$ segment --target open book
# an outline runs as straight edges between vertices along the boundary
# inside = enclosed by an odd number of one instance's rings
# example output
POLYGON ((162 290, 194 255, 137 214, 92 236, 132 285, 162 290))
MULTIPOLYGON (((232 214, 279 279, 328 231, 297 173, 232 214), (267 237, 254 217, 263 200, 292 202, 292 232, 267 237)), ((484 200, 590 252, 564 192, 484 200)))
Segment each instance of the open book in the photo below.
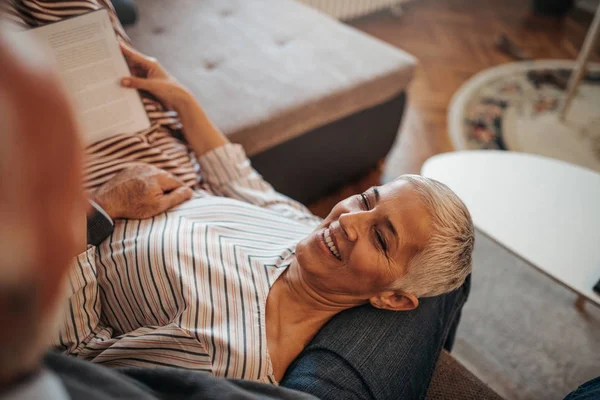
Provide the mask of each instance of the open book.
POLYGON ((56 60, 63 79, 73 99, 83 133, 84 144, 90 144, 120 133, 131 133, 146 129, 151 125, 137 91, 120 87, 119 80, 131 74, 121 51, 108 14, 107 10, 99 10, 30 30, 25 33, 44 43, 51 50, 51 54, 56 60))

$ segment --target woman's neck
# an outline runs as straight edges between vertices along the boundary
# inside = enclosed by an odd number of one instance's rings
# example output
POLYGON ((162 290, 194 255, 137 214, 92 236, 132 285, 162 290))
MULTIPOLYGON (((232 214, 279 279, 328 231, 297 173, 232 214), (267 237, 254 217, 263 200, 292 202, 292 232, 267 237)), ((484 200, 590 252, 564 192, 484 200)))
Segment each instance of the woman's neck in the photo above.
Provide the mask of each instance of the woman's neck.
POLYGON ((268 346, 277 381, 282 378, 287 368, 316 334, 334 315, 351 307, 347 305, 337 304, 329 300, 312 287, 303 279, 301 270, 296 259, 291 264, 270 289, 266 304, 266 326, 268 346))

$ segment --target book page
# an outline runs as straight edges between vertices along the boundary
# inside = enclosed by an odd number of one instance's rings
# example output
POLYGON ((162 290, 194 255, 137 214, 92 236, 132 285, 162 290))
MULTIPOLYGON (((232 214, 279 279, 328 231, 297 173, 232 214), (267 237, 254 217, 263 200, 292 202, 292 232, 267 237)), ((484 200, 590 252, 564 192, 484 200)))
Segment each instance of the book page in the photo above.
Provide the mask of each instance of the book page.
POLYGON ((45 43, 52 51, 52 55, 58 63, 62 77, 74 101, 80 124, 83 130, 84 142, 90 144, 120 133, 134 133, 148 128, 150 124, 141 100, 137 91, 120 87, 120 79, 131 75, 119 45, 106 10, 100 10, 40 27, 26 32, 45 43))

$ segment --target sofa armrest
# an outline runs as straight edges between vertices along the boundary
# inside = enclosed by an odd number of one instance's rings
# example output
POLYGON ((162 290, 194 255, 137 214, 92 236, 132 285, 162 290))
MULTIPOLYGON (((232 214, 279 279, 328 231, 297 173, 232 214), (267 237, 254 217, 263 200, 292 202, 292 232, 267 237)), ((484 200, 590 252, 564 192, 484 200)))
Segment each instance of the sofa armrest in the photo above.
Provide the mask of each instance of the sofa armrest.
POLYGON ((470 400, 502 400, 502 398, 469 371, 446 351, 442 351, 435 370, 427 393, 426 400, 449 400, 453 399, 470 400))

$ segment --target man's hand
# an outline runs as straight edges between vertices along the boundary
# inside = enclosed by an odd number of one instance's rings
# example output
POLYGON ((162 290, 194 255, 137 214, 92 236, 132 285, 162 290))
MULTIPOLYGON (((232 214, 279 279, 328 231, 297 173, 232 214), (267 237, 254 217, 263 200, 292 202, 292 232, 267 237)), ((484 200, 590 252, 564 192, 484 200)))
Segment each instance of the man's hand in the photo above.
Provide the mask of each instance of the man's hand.
POLYGON ((111 218, 141 219, 150 218, 178 205, 191 198, 193 193, 191 189, 185 186, 181 181, 171 174, 165 171, 148 164, 139 164, 124 170, 98 189, 93 196, 94 201, 104 209, 111 218))

